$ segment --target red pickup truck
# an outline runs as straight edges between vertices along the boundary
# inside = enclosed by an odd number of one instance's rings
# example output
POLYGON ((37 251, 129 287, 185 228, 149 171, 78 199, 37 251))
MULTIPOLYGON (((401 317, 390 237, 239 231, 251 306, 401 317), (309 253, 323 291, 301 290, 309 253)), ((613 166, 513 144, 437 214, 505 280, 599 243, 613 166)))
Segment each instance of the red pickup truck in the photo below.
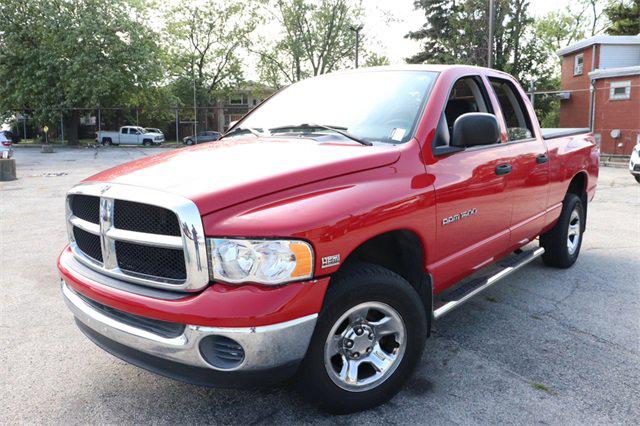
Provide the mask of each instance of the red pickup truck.
POLYGON ((388 400, 400 389, 421 356, 432 322, 540 255, 547 265, 567 269, 577 260, 590 202, 597 183, 599 151, 588 129, 541 130, 525 93, 509 74, 472 66, 422 66, 374 68, 334 73, 296 83, 277 93, 234 125, 221 140, 137 160, 94 175, 71 189, 67 197, 67 225, 70 242, 57 260, 63 296, 83 333, 100 347, 129 362, 166 376, 200 385, 239 386, 272 384, 297 374, 303 392, 332 412, 349 412, 365 409, 388 400))

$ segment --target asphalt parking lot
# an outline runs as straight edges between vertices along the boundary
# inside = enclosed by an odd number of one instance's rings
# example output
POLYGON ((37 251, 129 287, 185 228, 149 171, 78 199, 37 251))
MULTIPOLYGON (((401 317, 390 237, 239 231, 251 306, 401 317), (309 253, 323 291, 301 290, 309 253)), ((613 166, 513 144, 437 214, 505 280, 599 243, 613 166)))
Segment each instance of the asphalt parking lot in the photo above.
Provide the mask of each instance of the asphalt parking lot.
POLYGON ((0 424, 154 423, 171 424, 220 423, 245 424, 303 423, 470 424, 502 423, 535 424, 640 424, 640 187, 625 169, 603 168, 596 198, 589 208, 588 226, 578 263, 568 270, 548 269, 538 260, 437 323, 415 375, 403 391, 389 403, 368 412, 339 417, 329 416, 303 401, 290 384, 263 390, 230 390, 195 387, 160 377, 129 365, 98 349, 77 330, 60 296, 55 259, 65 244, 64 197, 67 188, 96 171, 163 150, 152 148, 59 149, 55 154, 42 154, 36 149, 16 148, 19 180, 0 183, 0 284, 2 289, 0 362, 2 366, 0 404, 0 424))

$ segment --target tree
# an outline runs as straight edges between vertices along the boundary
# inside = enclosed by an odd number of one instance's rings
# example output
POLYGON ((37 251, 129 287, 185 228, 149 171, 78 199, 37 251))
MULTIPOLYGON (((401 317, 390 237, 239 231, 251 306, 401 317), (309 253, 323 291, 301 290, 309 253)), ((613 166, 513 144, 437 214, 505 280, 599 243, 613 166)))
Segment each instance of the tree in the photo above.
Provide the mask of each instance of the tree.
POLYGON ((365 52, 364 59, 365 59, 363 67, 371 67, 389 65, 389 60, 386 56, 377 54, 373 52, 365 52))
POLYGON ((252 50, 260 57, 259 67, 261 79, 276 87, 298 81, 307 77, 323 74, 345 66, 347 61, 352 58, 355 44, 355 33, 351 30, 361 15, 360 6, 353 6, 346 0, 321 0, 317 2, 310 2, 302 0, 273 0, 266 5, 265 9, 271 18, 280 25, 281 33, 275 41, 260 48, 252 50))
POLYGON ((607 34, 614 35, 636 35, 640 34, 640 0, 632 0, 630 1, 617 1, 610 4, 605 10, 605 14, 611 22, 611 24, 606 30, 607 34))
POLYGON ((153 90, 161 75, 156 34, 145 27, 144 2, 129 0, 31 0, 27 2, 19 0, 4 0, 0 5, 0 20, 3 32, 0 46, 0 111, 25 109, 41 123, 57 122, 63 115, 66 119, 69 144, 78 144, 78 128, 80 120, 80 110, 75 108, 94 108, 100 105, 129 105, 146 91, 153 90))
MULTIPOLYGON (((458 63, 485 66, 487 62, 487 48, 488 2, 484 0, 415 0, 415 7, 424 11, 426 21, 419 30, 408 33, 405 37, 423 42, 422 50, 406 60, 410 63, 458 63)), ((530 0, 496 0, 494 13, 495 21, 493 44, 493 61, 494 67, 510 73, 522 80, 536 72, 533 66, 539 58, 532 43, 533 33, 532 26, 533 20, 528 11, 530 0)))
POLYGON ((219 98, 225 95, 232 87, 236 87, 244 80, 241 53, 247 46, 249 41, 248 36, 256 29, 256 10, 250 3, 239 0, 227 0, 215 1, 209 0, 187 8, 181 5, 170 8, 165 15, 165 20, 169 22, 164 43, 170 58, 170 75, 174 92, 183 104, 193 104, 193 89, 195 84, 197 102, 201 105, 211 105, 219 98))

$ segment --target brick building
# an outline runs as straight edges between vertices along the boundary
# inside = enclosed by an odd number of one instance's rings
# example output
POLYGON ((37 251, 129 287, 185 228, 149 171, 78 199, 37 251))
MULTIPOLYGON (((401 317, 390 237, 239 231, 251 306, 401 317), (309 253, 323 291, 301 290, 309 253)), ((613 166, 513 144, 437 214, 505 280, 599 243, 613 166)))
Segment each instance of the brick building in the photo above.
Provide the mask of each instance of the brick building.
POLYGON ((636 143, 640 142, 640 35, 638 36, 596 36, 573 44, 557 52, 562 59, 561 74, 561 90, 560 127, 591 127, 601 145, 601 149, 604 154, 629 155, 636 143))

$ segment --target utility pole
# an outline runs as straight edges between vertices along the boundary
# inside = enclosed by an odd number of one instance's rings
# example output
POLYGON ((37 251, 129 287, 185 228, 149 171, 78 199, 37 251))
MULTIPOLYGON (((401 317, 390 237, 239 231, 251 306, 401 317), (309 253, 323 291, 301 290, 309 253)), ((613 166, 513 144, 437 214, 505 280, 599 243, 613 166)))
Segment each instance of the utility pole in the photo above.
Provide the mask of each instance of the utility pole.
POLYGON ((176 103, 175 114, 175 124, 176 138, 176 142, 179 142, 179 115, 178 106, 176 103))
POLYGON ((535 98, 535 84, 533 78, 530 81, 529 87, 530 93, 530 100, 532 107, 534 106, 535 98))
POLYGON ((487 54, 487 67, 492 69, 493 63, 493 53, 494 23, 494 0, 489 0, 488 26, 487 54))
POLYGON ((355 51, 355 68, 357 69, 359 66, 359 46, 360 36, 359 36, 361 29, 362 31, 363 26, 361 23, 360 25, 354 26, 350 26, 349 28, 350 30, 355 32, 356 36, 355 51))
POLYGON ((197 113, 196 92, 195 71, 195 67, 194 69, 193 76, 193 90, 194 110, 194 124, 193 128, 194 128, 193 132, 193 136, 196 140, 196 144, 197 142, 197 113))

